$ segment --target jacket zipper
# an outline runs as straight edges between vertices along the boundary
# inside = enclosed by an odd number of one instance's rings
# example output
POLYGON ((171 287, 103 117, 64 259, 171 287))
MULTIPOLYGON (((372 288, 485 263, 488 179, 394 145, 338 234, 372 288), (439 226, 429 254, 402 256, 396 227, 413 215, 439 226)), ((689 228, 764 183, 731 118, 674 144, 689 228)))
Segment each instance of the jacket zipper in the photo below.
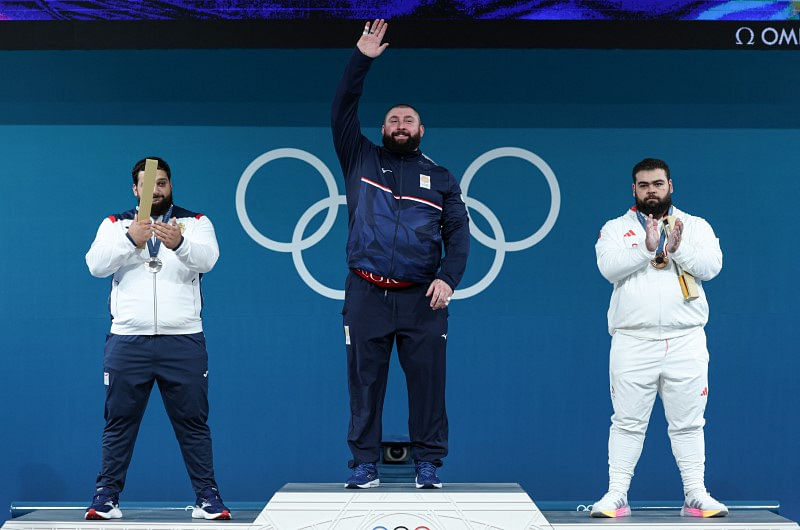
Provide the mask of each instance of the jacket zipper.
MULTIPOLYGON (((401 199, 397 198, 396 201, 396 210, 397 212, 395 222, 395 231, 393 241, 391 258, 390 262, 389 277, 393 277, 394 258, 396 247, 396 241, 399 228, 400 204, 401 199)), ((398 196, 402 197, 402 184, 404 160, 401 156, 400 161, 400 168, 398 180, 396 184, 398 191, 398 196)))

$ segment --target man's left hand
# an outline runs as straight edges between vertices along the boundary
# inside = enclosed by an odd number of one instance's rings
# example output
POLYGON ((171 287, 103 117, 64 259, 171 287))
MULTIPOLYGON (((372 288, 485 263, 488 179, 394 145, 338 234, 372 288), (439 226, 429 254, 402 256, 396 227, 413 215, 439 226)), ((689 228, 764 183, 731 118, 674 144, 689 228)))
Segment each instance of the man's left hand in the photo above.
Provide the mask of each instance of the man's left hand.
POLYGON ((435 279, 430 285, 426 293, 426 297, 431 297, 430 306, 434 311, 446 307, 449 303, 453 293, 453 290, 447 283, 440 279, 435 279))
POLYGON ((181 231, 177 224, 176 220, 174 218, 168 223, 164 223, 159 221, 154 224, 154 233, 157 239, 161 240, 166 247, 173 250, 178 246, 182 238, 181 231))
POLYGON ((666 242, 665 247, 668 253, 673 253, 679 248, 681 240, 683 225, 680 219, 677 219, 675 223, 674 227, 669 236, 666 242))

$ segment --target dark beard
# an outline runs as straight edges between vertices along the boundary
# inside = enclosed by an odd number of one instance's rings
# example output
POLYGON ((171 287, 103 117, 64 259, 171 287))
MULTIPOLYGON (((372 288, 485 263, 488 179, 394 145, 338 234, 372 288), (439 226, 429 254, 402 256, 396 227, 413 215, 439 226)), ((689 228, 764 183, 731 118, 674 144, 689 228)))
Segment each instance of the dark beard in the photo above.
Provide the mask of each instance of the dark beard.
POLYGON ((421 140, 421 136, 418 132, 416 135, 410 135, 404 143, 399 143, 391 136, 384 134, 383 137, 383 144, 385 148, 394 153, 401 155, 405 155, 412 154, 417 151, 421 140))
POLYGON ((156 217, 164 215, 172 204, 172 194, 164 197, 162 201, 157 204, 154 203, 151 208, 151 216, 156 217))
POLYGON ((671 194, 668 194, 664 199, 660 200, 653 204, 648 203, 648 201, 640 202, 637 197, 636 202, 637 210, 645 216, 653 215, 653 217, 657 219, 662 217, 667 214, 672 204, 671 198, 671 194))

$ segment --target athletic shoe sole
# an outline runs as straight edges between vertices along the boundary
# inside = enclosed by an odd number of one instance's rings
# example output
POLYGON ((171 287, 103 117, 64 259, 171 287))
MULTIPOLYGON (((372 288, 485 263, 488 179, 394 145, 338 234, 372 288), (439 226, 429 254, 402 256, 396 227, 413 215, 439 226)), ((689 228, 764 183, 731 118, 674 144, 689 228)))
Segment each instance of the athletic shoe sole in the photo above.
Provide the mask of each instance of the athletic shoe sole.
POLYGON ((232 516, 228 510, 224 510, 223 512, 219 513, 210 513, 200 508, 195 507, 192 512, 192 518, 196 519, 217 520, 228 520, 232 519, 232 516))
POLYGON ((417 489, 435 489, 442 488, 443 484, 441 482, 437 483, 427 484, 421 484, 415 481, 415 485, 417 489))
POLYGON ((629 506, 625 506, 618 509, 613 510, 597 511, 593 511, 590 513, 591 517, 598 518, 612 518, 625 517, 630 516, 631 512, 629 506))
POLYGON ((685 506, 681 510, 681 516, 694 517, 708 518, 719 517, 723 517, 728 515, 728 510, 704 510, 696 508, 692 508, 685 506))
POLYGON ((363 484, 351 483, 344 483, 344 487, 348 489, 366 489, 370 488, 379 487, 380 483, 380 479, 375 479, 371 481, 363 484))
POLYGON ((95 510, 90 508, 85 514, 85 520, 100 520, 117 519, 122 518, 122 512, 117 508, 112 509, 108 512, 99 512, 95 510))

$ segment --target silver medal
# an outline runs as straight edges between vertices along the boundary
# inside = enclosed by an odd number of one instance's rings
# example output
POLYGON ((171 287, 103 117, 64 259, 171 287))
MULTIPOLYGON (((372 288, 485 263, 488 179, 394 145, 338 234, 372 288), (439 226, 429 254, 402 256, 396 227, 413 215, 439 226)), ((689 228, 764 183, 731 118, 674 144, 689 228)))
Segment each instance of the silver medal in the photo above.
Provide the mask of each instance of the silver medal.
POLYGON ((150 272, 154 274, 158 273, 162 269, 162 264, 161 260, 157 257, 151 257, 146 260, 144 264, 146 269, 150 272))

